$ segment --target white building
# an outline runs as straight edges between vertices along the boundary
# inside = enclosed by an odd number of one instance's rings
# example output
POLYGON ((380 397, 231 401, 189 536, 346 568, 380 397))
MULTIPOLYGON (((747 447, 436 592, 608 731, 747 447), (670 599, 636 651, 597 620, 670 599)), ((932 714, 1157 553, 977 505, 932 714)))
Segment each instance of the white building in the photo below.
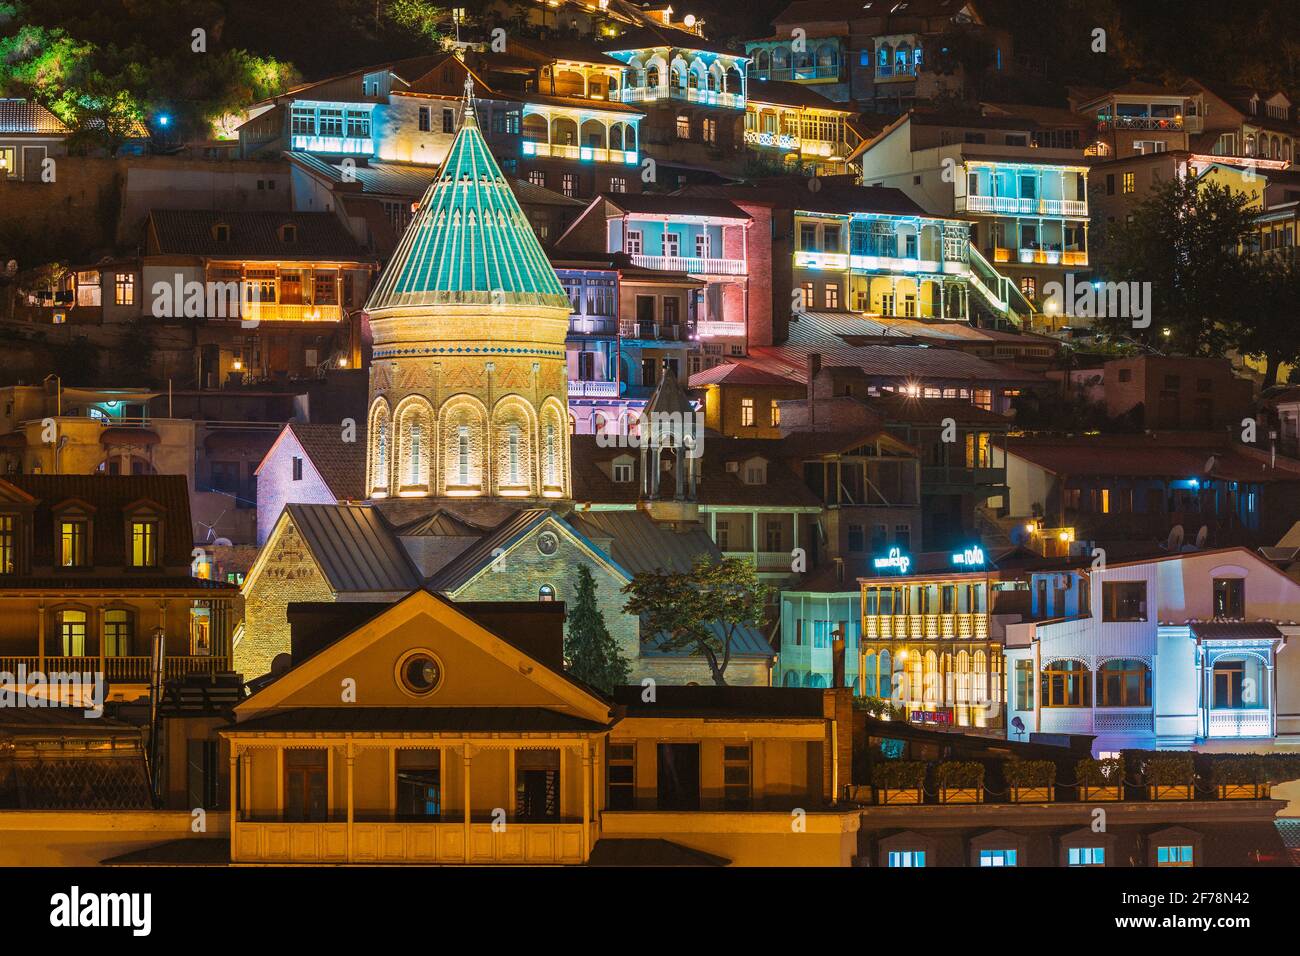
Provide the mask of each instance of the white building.
POLYGON ((1056 594, 1056 601, 1036 600, 1036 620, 1007 626, 1008 738, 1027 739, 1030 734, 1095 734, 1094 753, 1134 749, 1189 749, 1226 752, 1256 752, 1300 747, 1300 655, 1283 651, 1300 636, 1300 584, 1248 549, 1237 547, 1108 564, 1105 568, 1034 574, 1031 586, 1036 595, 1056 594), (1072 609, 1071 593, 1089 610, 1083 615, 1052 616, 1061 607, 1072 609))

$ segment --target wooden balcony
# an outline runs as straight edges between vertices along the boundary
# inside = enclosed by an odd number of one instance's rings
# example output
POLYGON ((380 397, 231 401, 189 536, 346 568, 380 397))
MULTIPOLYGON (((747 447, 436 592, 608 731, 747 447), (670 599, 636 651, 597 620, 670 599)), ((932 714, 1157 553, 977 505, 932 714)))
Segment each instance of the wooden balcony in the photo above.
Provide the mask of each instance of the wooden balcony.
MULTIPOLYGON (((582 864, 583 860, 583 824, 579 821, 490 823, 436 822, 262 822, 236 821, 232 832, 231 857, 233 863, 302 863, 443 864, 582 864)), ((587 845, 594 845, 596 835, 594 824, 587 845)))
MULTIPOLYGON (((111 657, 85 656, 50 656, 43 659, 38 656, 0 656, 0 672, 17 675, 21 666, 29 674, 38 671, 45 673, 103 673, 109 684, 148 684, 151 657, 145 656, 111 657)), ((192 673, 214 674, 230 670, 230 662, 223 657, 203 656, 170 656, 164 659, 164 679, 178 679, 192 673)))
POLYGON ((988 618, 986 613, 973 613, 889 615, 868 615, 863 618, 862 626, 864 639, 872 640, 891 639, 920 640, 931 639, 963 639, 988 640, 988 618))
POLYGON ((275 321, 294 322, 338 322, 342 317, 342 311, 339 305, 319 304, 297 304, 273 302, 255 302, 242 302, 240 318, 243 322, 275 321))

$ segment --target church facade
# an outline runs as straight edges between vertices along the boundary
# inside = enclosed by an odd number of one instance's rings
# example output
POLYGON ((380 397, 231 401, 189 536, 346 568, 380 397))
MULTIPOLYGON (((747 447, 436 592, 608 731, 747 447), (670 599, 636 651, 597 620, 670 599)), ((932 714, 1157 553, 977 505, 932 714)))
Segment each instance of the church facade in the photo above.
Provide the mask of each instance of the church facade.
POLYGON ((569 301, 479 129, 469 99, 461 128, 444 164, 366 306, 375 342, 371 367, 366 489, 368 498, 481 498, 563 500, 570 495, 565 337, 568 331, 569 301))

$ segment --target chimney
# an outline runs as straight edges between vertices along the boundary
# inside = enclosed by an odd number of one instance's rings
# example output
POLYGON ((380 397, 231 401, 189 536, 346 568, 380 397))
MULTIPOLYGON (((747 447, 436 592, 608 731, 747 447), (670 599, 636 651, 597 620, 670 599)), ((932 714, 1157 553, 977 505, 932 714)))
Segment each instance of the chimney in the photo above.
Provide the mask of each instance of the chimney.
POLYGON ((826 724, 823 758, 823 794, 828 804, 835 805, 846 797, 853 782, 852 754, 853 716, 853 689, 845 686, 846 622, 839 622, 832 645, 833 653, 832 686, 823 690, 823 714, 826 724))
POLYGON ((821 363, 822 357, 820 353, 807 353, 807 386, 806 399, 808 410, 809 429, 815 431, 816 427, 815 408, 815 380, 821 369, 821 363))

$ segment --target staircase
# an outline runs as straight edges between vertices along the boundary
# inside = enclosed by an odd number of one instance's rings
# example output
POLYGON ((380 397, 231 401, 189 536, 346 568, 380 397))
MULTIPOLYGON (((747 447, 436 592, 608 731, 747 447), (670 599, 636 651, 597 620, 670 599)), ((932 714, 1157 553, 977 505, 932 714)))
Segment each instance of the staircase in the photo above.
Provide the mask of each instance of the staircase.
POLYGON ((981 540, 982 546, 987 553, 993 553, 1013 547, 1014 545, 1008 533, 1011 526, 1016 523, 1012 520, 998 518, 994 512, 985 505, 977 504, 974 509, 973 516, 975 529, 981 540))
POLYGON ((973 244, 969 244, 970 286, 977 293, 972 301, 978 307, 995 317, 997 324, 1008 323, 1023 328, 1031 328, 1035 310, 1033 305, 1024 295, 1013 281, 997 271, 973 244))

